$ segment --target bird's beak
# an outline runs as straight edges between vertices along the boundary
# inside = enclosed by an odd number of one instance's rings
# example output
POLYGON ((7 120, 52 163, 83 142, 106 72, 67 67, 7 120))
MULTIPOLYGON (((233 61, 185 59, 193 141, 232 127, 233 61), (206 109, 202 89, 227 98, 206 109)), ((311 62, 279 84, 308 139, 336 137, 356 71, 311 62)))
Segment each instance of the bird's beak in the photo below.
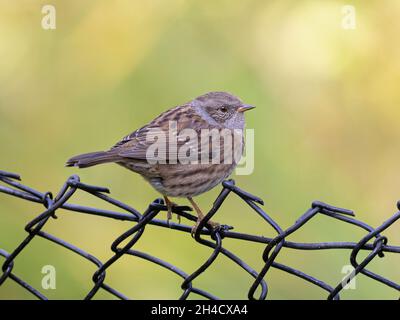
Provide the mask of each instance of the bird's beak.
POLYGON ((238 112, 244 112, 255 108, 255 106, 244 104, 243 105, 239 107, 238 112))

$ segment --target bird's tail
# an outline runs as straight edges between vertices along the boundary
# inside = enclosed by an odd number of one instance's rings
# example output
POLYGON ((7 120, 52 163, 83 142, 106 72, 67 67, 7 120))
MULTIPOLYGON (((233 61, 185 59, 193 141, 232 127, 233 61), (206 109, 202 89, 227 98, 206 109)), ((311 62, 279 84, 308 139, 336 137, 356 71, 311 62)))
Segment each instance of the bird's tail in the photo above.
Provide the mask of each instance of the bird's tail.
POLYGON ((119 156, 115 153, 111 151, 101 151, 97 152, 94 152, 83 154, 73 157, 66 162, 66 166, 69 167, 75 166, 81 168, 91 167, 92 166, 104 163, 113 162, 118 162, 119 159, 120 161, 120 156, 119 156))

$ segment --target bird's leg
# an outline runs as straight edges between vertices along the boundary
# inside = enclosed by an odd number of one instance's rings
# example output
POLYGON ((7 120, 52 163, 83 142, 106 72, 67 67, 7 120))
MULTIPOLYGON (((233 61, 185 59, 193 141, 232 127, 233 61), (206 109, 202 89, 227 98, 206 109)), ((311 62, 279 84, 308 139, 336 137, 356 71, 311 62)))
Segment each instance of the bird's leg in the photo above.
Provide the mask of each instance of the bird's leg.
MULTIPOLYGON (((167 205, 167 222, 169 226, 169 222, 172 218, 172 207, 177 205, 175 203, 171 202, 167 196, 163 196, 165 201, 166 207, 167 205)), ((180 215, 176 215, 178 216, 178 220, 179 224, 181 222, 181 218, 180 215)))
POLYGON ((164 196, 165 203, 167 207, 167 222, 169 226, 169 223, 172 218, 172 203, 168 198, 167 196, 164 196))
MULTIPOLYGON (((200 223, 204 218, 204 215, 201 210, 193 200, 191 197, 189 197, 187 198, 193 207, 197 214, 198 218, 196 223, 194 227, 192 228, 191 235, 194 236, 200 223)), ((215 228, 219 226, 220 226, 220 224, 216 222, 209 220, 207 223, 213 227, 211 228, 215 228)))

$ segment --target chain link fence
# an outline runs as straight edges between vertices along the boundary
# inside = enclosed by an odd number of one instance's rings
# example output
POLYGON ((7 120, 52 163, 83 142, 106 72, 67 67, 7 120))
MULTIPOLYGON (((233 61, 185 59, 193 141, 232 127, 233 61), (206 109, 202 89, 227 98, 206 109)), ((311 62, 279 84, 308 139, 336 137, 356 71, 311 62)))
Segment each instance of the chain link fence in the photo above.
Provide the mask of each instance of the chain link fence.
MULTIPOLYGON (((386 229, 394 225, 400 217, 399 210, 378 227, 374 228, 363 222, 354 218, 354 213, 350 210, 340 208, 317 201, 313 202, 310 208, 291 226, 285 230, 260 207, 264 203, 261 199, 237 187, 232 179, 222 182, 223 189, 215 201, 212 208, 201 223, 194 236, 197 243, 210 248, 210 257, 190 275, 178 267, 145 252, 135 250, 135 245, 143 234, 148 224, 189 233, 192 226, 156 219, 158 213, 167 209, 162 199, 157 199, 142 213, 128 205, 108 196, 109 189, 85 184, 75 175, 70 177, 55 196, 49 192, 42 193, 21 183, 19 175, 0 170, 0 192, 24 200, 43 204, 45 210, 28 223, 24 228, 29 235, 10 253, 0 247, 0 256, 5 258, 0 275, 0 288, 7 281, 13 281, 39 299, 48 299, 45 295, 13 272, 16 258, 24 253, 25 249, 35 237, 46 239, 76 254, 94 264, 98 270, 92 275, 93 286, 84 299, 91 299, 102 289, 121 299, 130 299, 106 283, 106 270, 124 255, 129 255, 146 260, 177 275, 182 278, 180 299, 185 300, 191 295, 201 296, 208 299, 220 299, 211 293, 193 285, 194 280, 207 270, 220 255, 224 255, 239 266, 254 279, 248 290, 248 299, 267 299, 268 287, 266 276, 273 267, 308 282, 322 289, 326 298, 336 300, 340 299, 340 292, 356 276, 361 274, 395 290, 400 293, 400 284, 367 269, 367 265, 377 257, 383 258, 385 253, 400 253, 400 246, 388 245, 388 238, 381 234, 386 229), (102 261, 80 248, 43 230, 49 219, 55 218, 58 209, 126 221, 134 225, 116 239, 111 245, 112 255, 107 261, 102 261), (283 247, 299 250, 313 250, 346 249, 350 250, 350 262, 354 269, 351 273, 337 284, 331 285, 302 271, 276 261, 283 247), (222 204, 232 194, 238 196, 259 216, 276 231, 276 236, 268 237, 235 232, 229 226, 223 225, 213 230, 207 223, 218 211, 222 204), (365 230, 365 236, 357 242, 324 242, 302 243, 285 240, 315 217, 321 214, 365 230), (223 241, 226 237, 239 240, 265 244, 265 249, 260 257, 263 261, 263 267, 258 272, 232 252, 223 246, 223 241), (116 211, 77 205, 69 202, 78 190, 88 193, 114 206, 116 211), (361 260, 358 256, 362 249, 369 253, 361 260)), ((195 222, 197 218, 190 213, 191 208, 184 206, 174 206, 173 213, 195 222)), ((396 205, 400 211, 400 202, 396 205)))

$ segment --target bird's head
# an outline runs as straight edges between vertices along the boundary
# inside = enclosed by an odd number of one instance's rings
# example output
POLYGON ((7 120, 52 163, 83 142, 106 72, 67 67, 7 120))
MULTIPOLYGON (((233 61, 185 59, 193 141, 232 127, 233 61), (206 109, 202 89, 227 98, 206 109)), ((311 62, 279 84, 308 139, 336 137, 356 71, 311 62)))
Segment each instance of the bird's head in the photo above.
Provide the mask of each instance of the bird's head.
POLYGON ((253 106, 243 103, 240 99, 229 93, 225 92, 210 92, 196 98, 190 103, 202 117, 215 122, 218 124, 228 128, 244 128, 244 112, 255 108, 253 106))

